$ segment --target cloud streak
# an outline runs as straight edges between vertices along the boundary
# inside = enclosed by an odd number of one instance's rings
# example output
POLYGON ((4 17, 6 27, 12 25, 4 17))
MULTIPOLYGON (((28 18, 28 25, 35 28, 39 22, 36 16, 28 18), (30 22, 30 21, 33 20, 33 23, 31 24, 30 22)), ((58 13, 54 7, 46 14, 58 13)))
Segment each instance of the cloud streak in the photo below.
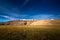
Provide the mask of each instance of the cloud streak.
POLYGON ((1 17, 3 17, 9 20, 17 20, 14 18, 9 16, 1 15, 0 16, 1 17))
POLYGON ((13 8, 10 10, 6 9, 8 8, 1 7, 0 8, 2 10, 2 14, 3 13, 9 16, 9 17, 13 17, 17 19, 18 18, 23 18, 27 16, 29 15, 23 14, 22 15, 22 11, 21 13, 17 8, 13 8))
POLYGON ((24 7, 29 1, 30 0, 25 0, 25 2, 23 3, 21 7, 24 7))

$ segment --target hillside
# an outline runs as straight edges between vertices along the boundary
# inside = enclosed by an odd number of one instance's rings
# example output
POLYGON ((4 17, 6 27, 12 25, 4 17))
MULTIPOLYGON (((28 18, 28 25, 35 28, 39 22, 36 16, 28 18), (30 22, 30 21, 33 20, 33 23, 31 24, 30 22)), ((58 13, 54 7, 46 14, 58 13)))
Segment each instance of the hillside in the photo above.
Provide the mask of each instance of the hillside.
POLYGON ((0 25, 60 25, 60 20, 12 20, 14 21, 3 22, 5 23, 0 23, 0 25))
POLYGON ((37 21, 30 24, 31 25, 60 25, 60 20, 37 20, 37 21))
POLYGON ((32 20, 14 20, 12 21, 11 21, 0 23, 0 25, 29 25, 34 21, 32 20))

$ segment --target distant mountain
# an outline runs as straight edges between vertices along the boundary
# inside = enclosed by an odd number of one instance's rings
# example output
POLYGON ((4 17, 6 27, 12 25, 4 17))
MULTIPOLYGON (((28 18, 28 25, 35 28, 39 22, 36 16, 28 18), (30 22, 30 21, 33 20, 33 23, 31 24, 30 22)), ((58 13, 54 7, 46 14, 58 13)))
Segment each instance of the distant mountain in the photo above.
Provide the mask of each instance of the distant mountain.
POLYGON ((0 23, 0 25, 60 25, 60 20, 15 20, 11 21, 5 22, 0 23))
POLYGON ((0 25, 28 25, 34 21, 32 20, 14 20, 12 21, 4 22, 0 23, 0 25))

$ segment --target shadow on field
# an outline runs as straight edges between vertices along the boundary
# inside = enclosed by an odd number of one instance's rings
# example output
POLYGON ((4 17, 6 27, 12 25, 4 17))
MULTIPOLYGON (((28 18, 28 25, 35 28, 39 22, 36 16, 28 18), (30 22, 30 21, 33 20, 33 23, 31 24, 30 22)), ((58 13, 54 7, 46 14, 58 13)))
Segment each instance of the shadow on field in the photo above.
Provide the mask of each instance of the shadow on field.
POLYGON ((60 40, 60 30, 54 30, 56 29, 52 30, 44 29, 43 30, 37 29, 31 28, 33 29, 26 29, 20 28, 22 29, 14 28, 10 29, 9 27, 7 28, 0 28, 0 40, 60 40))

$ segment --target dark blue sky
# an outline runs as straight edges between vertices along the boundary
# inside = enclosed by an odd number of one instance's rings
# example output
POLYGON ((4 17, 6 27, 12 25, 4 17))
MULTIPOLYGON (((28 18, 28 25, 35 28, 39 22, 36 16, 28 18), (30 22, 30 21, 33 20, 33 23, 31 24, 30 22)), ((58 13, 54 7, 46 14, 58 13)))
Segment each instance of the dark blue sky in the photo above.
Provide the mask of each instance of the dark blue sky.
POLYGON ((12 20, 25 19, 37 19, 43 20, 47 19, 45 20, 51 19, 60 20, 60 0, 0 0, 0 22, 9 21, 7 20, 12 20))

